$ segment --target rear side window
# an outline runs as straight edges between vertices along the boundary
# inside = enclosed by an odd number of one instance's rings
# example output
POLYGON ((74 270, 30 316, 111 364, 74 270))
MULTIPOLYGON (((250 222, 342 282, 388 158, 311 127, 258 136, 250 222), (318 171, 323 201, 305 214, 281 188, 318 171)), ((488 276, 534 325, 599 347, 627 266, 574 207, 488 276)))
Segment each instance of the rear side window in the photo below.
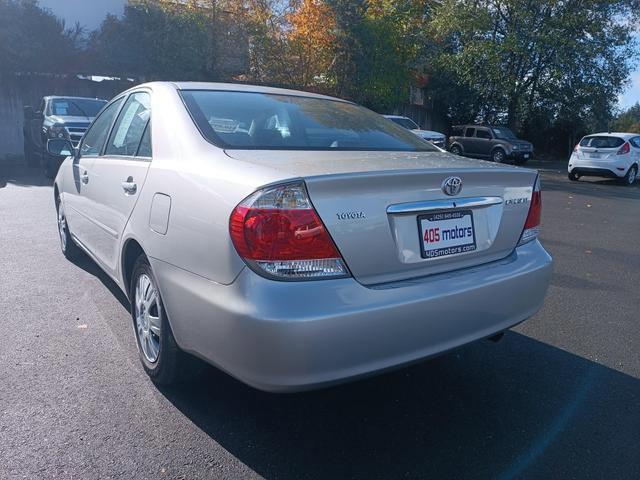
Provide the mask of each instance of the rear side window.
POLYGON ((475 133, 475 128, 467 128, 465 133, 465 137, 473 137, 475 133))
POLYGON ((123 100, 121 97, 108 106, 93 122, 83 137, 82 144, 80 151, 81 156, 94 156, 99 155, 105 141, 114 118, 123 100))
POLYGON ((623 145, 624 139, 618 137, 608 136, 587 136, 582 139, 579 144, 581 147, 600 148, 617 148, 623 145))
POLYGON ((150 97, 148 93, 144 92, 140 92, 130 95, 120 113, 117 121, 113 129, 104 155, 135 156, 138 151, 144 132, 150 117, 150 97))
POLYGON ((478 129, 476 133, 476 137, 479 138, 486 139, 490 139, 492 138, 490 133, 489 132, 489 131, 481 129, 478 129))
POLYGON ((639 137, 635 137, 630 140, 631 144, 637 148, 640 148, 640 135, 639 137))
POLYGON ((365 108, 351 103, 329 99, 266 93, 205 90, 182 90, 181 95, 188 110, 202 134, 212 143, 222 148, 232 149, 289 150, 341 150, 386 151, 438 151, 437 149, 406 129, 365 108))
POLYGON ((151 127, 150 122, 148 122, 144 131, 136 157, 152 157, 151 139, 150 134, 151 127))

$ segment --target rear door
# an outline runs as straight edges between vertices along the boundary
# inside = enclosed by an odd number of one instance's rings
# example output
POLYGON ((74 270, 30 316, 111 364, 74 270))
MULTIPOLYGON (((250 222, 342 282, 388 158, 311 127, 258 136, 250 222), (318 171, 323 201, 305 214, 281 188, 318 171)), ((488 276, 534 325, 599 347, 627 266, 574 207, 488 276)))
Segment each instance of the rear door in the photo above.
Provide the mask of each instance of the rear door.
POLYGON ((88 250, 93 251, 94 246, 102 235, 102 227, 94 222, 90 197, 91 193, 98 187, 92 180, 93 175, 92 170, 95 160, 99 155, 103 148, 113 122, 122 104, 123 99, 121 98, 113 101, 95 120, 83 138, 77 155, 72 162, 73 178, 73 184, 65 183, 64 188, 63 198, 67 220, 74 235, 88 250))
POLYGON ((94 223, 100 226, 101 234, 93 246, 93 253, 108 272, 114 276, 117 272, 118 251, 122 234, 144 184, 151 159, 151 133, 150 129, 151 103, 151 95, 149 91, 138 91, 130 94, 124 104, 112 129, 102 155, 95 158, 91 171, 92 188, 88 195, 91 208, 91 216, 94 223))

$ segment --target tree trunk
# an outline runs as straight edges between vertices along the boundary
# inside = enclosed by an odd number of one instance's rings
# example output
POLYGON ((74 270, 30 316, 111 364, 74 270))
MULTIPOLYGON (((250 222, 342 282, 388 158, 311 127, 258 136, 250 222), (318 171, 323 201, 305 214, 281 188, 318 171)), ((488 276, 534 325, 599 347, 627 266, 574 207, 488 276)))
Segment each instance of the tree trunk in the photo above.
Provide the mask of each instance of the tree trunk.
POLYGON ((517 115, 518 111, 518 97, 514 94, 512 94, 509 100, 507 115, 507 119, 508 127, 512 130, 517 130, 518 126, 518 120, 517 115))

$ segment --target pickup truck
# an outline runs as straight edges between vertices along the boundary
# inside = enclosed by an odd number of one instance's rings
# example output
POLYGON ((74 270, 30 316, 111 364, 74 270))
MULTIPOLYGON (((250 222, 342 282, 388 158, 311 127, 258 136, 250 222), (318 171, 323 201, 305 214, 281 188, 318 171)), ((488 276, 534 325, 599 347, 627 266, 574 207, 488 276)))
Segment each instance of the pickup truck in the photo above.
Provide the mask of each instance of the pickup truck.
POLYGON ((41 101, 37 110, 30 106, 24 106, 24 119, 23 128, 25 161, 30 165, 39 164, 43 166, 45 175, 50 178, 55 177, 63 157, 56 157, 47 153, 46 148, 47 140, 54 138, 69 139, 76 148, 84 133, 92 121, 107 102, 103 99, 79 97, 55 96, 45 96, 41 101))

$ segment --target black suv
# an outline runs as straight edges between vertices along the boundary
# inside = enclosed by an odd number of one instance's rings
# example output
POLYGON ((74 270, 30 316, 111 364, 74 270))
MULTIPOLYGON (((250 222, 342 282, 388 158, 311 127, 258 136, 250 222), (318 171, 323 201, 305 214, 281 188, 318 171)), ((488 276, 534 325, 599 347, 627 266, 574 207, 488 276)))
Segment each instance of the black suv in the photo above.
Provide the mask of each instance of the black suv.
POLYGON ((76 147, 90 123, 105 104, 107 100, 79 97, 46 96, 41 101, 37 111, 31 106, 25 106, 23 128, 25 159, 29 165, 40 163, 44 166, 46 176, 50 178, 55 177, 60 164, 64 157, 54 157, 46 153, 47 140, 55 138, 68 139, 76 147))
POLYGON ((524 163, 533 156, 533 145, 529 142, 518 139, 509 128, 484 125, 464 125, 453 127, 453 131, 448 143, 450 152, 459 155, 491 160, 498 163, 502 163, 510 160, 515 163, 524 163))

